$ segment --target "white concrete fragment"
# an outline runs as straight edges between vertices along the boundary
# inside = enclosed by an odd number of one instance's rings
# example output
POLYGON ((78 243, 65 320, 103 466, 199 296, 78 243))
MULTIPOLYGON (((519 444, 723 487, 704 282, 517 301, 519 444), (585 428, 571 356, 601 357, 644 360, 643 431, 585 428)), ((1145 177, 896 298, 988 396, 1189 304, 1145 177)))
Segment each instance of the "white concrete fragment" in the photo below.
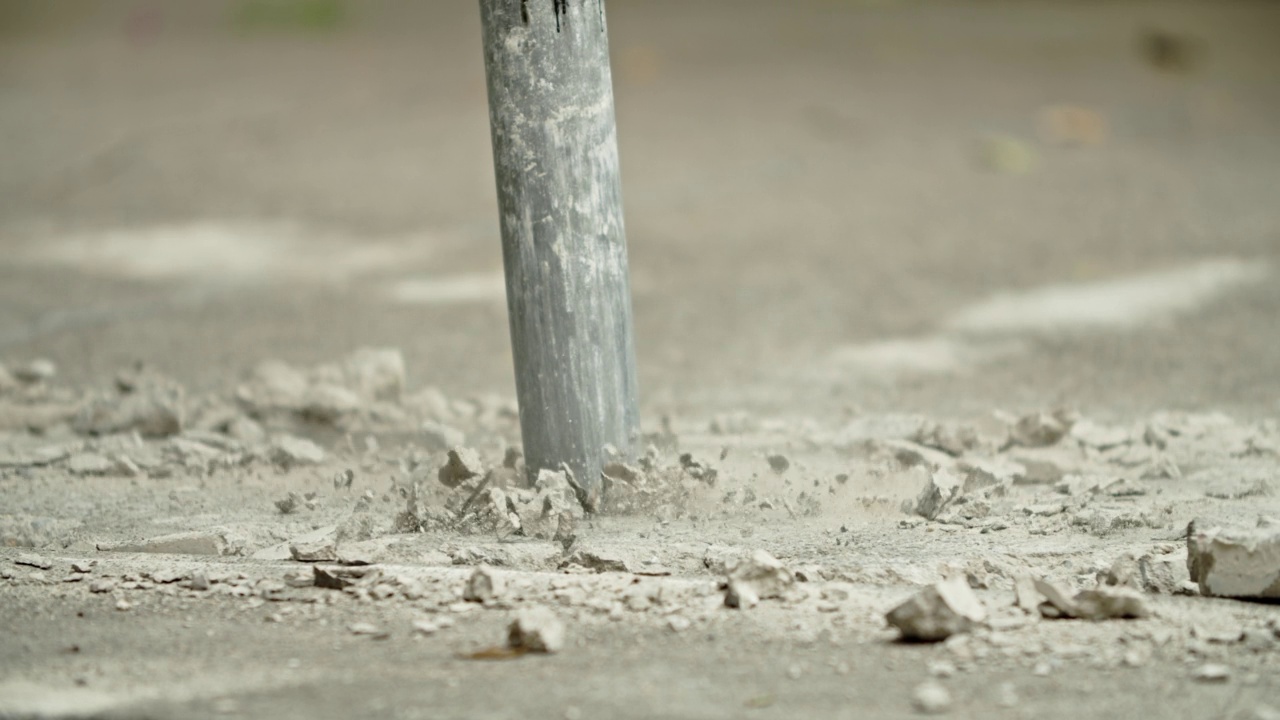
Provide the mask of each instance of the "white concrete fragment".
POLYGON ((946 470, 938 470, 930 473, 930 477, 915 503, 915 513, 930 520, 935 519, 960 495, 963 483, 961 478, 946 470))
POLYGON ((551 609, 539 606, 520 610, 510 625, 508 631, 508 646, 515 649, 539 653, 556 653, 564 647, 566 631, 563 623, 551 609))
POLYGON ((1070 426, 1060 414, 1053 414, 1042 412, 1037 412, 1019 418, 1010 428, 1010 440, 1013 444, 1029 448, 1050 446, 1056 444, 1068 431, 1070 426))
POLYGON ((956 634, 966 632, 986 620, 986 609, 973 592, 963 576, 956 576, 926 588, 893 609, 886 616, 886 621, 900 631, 903 640, 914 642, 936 642, 956 634))
POLYGON ((1098 450, 1105 450, 1130 443, 1134 439, 1134 435, 1129 429, 1116 426, 1105 426, 1090 420, 1082 419, 1073 424, 1070 431, 1070 436, 1082 445, 1098 450))
POLYGON ((1017 485, 1050 485, 1063 480, 1066 476, 1084 474, 1084 459, 1078 448, 1063 446, 1050 447, 1018 449, 1010 454, 1011 459, 1023 467, 1023 472, 1014 479, 1017 485))
POLYGON ((394 348, 359 348, 344 360, 343 367, 349 389, 355 392, 366 401, 398 401, 405 385, 405 363, 401 350, 394 348))
POLYGON ((192 531, 161 536, 150 538, 138 543, 99 543, 96 548, 101 551, 201 555, 231 555, 238 552, 239 548, 228 542, 228 538, 219 531, 192 531))
POLYGON ((1040 612, 1047 617, 1061 617, 1072 618, 1078 616, 1079 610, 1074 601, 1071 591, 1063 585, 1041 578, 1035 578, 1034 583, 1035 590, 1045 598, 1045 603, 1040 605, 1040 612))
POLYGON ((1229 666, 1217 663, 1207 663, 1197 667, 1192 670, 1191 675, 1192 679, 1198 682, 1209 683, 1223 683, 1228 681, 1231 677, 1231 669, 1229 666))
POLYGON ((33 384, 46 382, 54 378, 57 374, 57 367, 52 361, 44 358, 38 358, 22 366, 15 367, 11 371, 12 376, 22 383, 33 384))
POLYGON ((795 583, 794 575, 777 559, 765 550, 756 550, 749 555, 727 562, 725 578, 726 592, 724 601, 726 606, 745 609, 752 607, 762 599, 782 598, 795 583))
POLYGON ((1035 579, 1029 576, 1020 576, 1015 579, 1014 588, 1017 607, 1030 614, 1037 616, 1040 612, 1040 605, 1046 601, 1046 597, 1037 589, 1035 579))
POLYGON ((98 453, 82 452, 71 455, 67 462, 68 471, 78 475, 103 475, 111 471, 116 465, 108 458, 98 453))
POLYGON ((1192 523, 1188 533, 1188 556, 1187 565, 1191 580, 1198 583, 1202 594, 1225 597, 1280 599, 1280 527, 1274 525, 1255 528, 1202 527, 1199 521, 1192 523))
POLYGON ((505 591, 505 580, 502 574, 490 568, 481 566, 475 569, 469 578, 464 589, 463 599, 469 602, 486 603, 491 603, 501 598, 505 591))
POLYGON ((1089 620, 1126 619, 1135 619, 1148 617, 1150 613, 1142 596, 1137 590, 1126 587, 1100 587, 1096 589, 1081 591, 1073 599, 1076 609, 1076 617, 1089 620))
POLYGON ((969 493, 989 487, 1000 486, 1011 486, 1020 480, 1027 472, 1024 466, 1005 457, 981 458, 961 460, 958 464, 958 470, 964 475, 963 493, 969 493))
POLYGON ((24 553, 19 555, 13 560, 14 564, 34 567, 38 569, 47 570, 53 567, 52 562, 41 556, 28 553, 24 553))
POLYGON ((332 536, 308 542, 293 542, 289 547, 291 559, 300 562, 335 562, 338 558, 336 543, 332 536))
POLYGON ((915 710, 922 714, 932 715, 945 714, 951 709, 953 700, 950 693, 942 684, 931 680, 920 684, 912 692, 912 705, 915 710))

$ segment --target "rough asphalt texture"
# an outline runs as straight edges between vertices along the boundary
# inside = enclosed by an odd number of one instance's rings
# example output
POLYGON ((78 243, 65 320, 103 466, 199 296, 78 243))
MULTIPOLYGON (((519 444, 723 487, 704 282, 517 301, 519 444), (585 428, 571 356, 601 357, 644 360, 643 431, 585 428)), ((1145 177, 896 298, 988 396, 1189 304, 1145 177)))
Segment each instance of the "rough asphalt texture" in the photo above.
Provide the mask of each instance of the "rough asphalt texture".
POLYGON ((420 521, 466 502, 434 480, 453 429, 493 468, 516 441, 478 26, 473 6, 361 5, 330 30, 248 24, 222 3, 104 5, 92 18, 14 2, 0 11, 0 364, 18 376, 37 357, 55 361, 55 377, 0 390, 0 716, 217 717, 907 717, 929 708, 960 717, 1277 717, 1276 605, 1187 595, 1183 574, 1145 599, 1149 619, 1043 620, 1014 606, 1017 577, 1044 577, 1086 590, 1125 552, 1180 568, 1181 534, 1193 517, 1252 526, 1276 506, 1280 288, 1280 140, 1280 8, 1261 3, 888 3, 614 2, 609 5, 646 430, 656 448, 654 502, 628 514, 575 520, 572 543, 514 535, 495 514, 465 526, 396 527, 411 488, 423 487, 420 521), (304 368, 338 361, 362 345, 404 350, 404 390, 391 400, 349 382, 301 414, 237 395, 252 368, 273 357, 304 368), (962 572, 992 615, 991 623, 936 645, 897 644, 883 614, 930 583, 962 572), (372 541, 381 579, 348 591, 309 587, 310 564, 290 559, 288 543, 335 526, 372 541), (738 610, 723 608, 723 562, 760 548, 806 579, 797 594, 738 610), (1013 419, 1064 407, 1088 422, 1043 448, 982 442, 947 453, 929 423, 1000 435, 1013 419), (114 378, 140 360, 174 380, 141 388, 184 411, 180 426, 134 440, 114 378), (565 649, 485 662, 461 657, 505 642, 509 619, 523 606, 552 606, 567 625, 565 649), (939 468, 1004 460, 1023 463, 1023 479, 972 489, 925 519, 918 504, 939 468), (484 605, 460 600, 474 565, 510 572, 504 596, 484 605), (177 553, 134 552, 173 533, 197 533, 177 553), (1080 108, 1066 132, 1048 121, 1062 107, 1080 108), (1153 49, 1152 36, 1177 38, 1174 51, 1153 49))

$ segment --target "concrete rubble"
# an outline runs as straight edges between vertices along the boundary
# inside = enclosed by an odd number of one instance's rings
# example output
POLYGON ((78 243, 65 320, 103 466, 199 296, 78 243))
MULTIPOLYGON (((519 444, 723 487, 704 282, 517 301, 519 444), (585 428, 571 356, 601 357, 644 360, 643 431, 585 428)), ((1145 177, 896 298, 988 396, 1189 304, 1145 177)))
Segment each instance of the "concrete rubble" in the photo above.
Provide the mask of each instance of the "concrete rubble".
MULTIPOLYGON (((367 351, 315 368, 265 362, 231 397, 193 396, 148 373, 123 373, 109 392, 60 394, 53 374, 34 381, 0 377, 1 403, 41 408, 39 429, 0 429, 0 479, 17 488, 49 478, 75 489, 45 506, 12 494, 17 507, 0 510, 0 587, 30 587, 87 599, 141 620, 163 599, 237 603, 269 623, 291 625, 310 615, 347 612, 328 626, 342 635, 436 643, 512 612, 505 657, 563 650, 568 629, 588 643, 607 627, 654 642, 701 642, 745 629, 804 647, 841 648, 889 639, 933 643, 920 665, 932 679, 910 694, 917 713, 944 713, 956 708, 948 680, 984 667, 1049 676, 1075 666, 1135 670, 1177 661, 1184 679, 1244 684, 1259 658, 1280 645, 1280 625, 1253 618, 1249 604, 1168 596, 1194 594, 1274 600, 1280 581, 1276 524, 1240 528, 1226 521, 1255 507, 1273 514, 1274 426, 1171 413, 1128 425, 1109 425, 1061 412, 997 415, 964 422, 863 415, 822 433, 777 420, 750 418, 748 436, 725 418, 701 437, 669 424, 639 456, 610 459, 588 511, 582 482, 563 470, 525 474, 515 413, 504 400, 448 398, 433 388, 409 393, 399 352, 367 351), (100 522, 98 490, 126 487, 143 503, 134 515, 109 504, 100 522), (222 513, 229 498, 246 498, 236 517, 222 513), (1183 540, 1186 519, 1207 512, 1183 540), (883 612, 909 586, 914 595, 883 612)), ((963 693, 963 704, 1028 705, 1034 694, 1019 683, 963 693)), ((810 662, 782 666, 777 675, 808 683, 823 670, 810 662)), ((837 649, 832 672, 856 673, 857 658, 837 649)))
POLYGON ((1041 578, 1020 578, 1015 586, 1018 606, 1028 612, 1037 614, 1048 619, 1080 619, 1097 621, 1115 619, 1140 619, 1150 616, 1148 605, 1141 592, 1129 586, 1101 584, 1097 587, 1076 592, 1064 584, 1041 578))
POLYGON ((508 647, 526 652, 541 653, 557 653, 565 647, 566 629, 564 624, 553 611, 545 607, 538 606, 519 610, 508 628, 508 647))
POLYGON ((1280 599, 1280 521, 1264 518, 1254 528, 1224 527, 1198 520, 1192 522, 1188 529, 1187 543, 1188 551, 1187 565, 1191 581, 1197 583, 1202 594, 1215 596, 1258 599, 1280 599))
POLYGON ((504 576, 499 572, 487 567, 477 567, 467 581, 463 594, 463 599, 470 602, 483 603, 492 603, 500 599, 505 591, 505 585, 504 576))
POLYGON ((764 550, 756 550, 748 555, 742 556, 726 563, 724 584, 725 588, 724 604, 728 607, 746 609, 753 607, 763 599, 783 599, 795 583, 794 575, 780 561, 764 550))
POLYGON ((928 681, 919 685, 913 690, 911 700, 913 708, 919 713, 929 715, 945 714, 951 710, 953 702, 951 694, 943 685, 935 681, 928 681))
POLYGON ((887 613, 885 617, 888 624, 898 629, 903 640, 910 642, 937 642, 959 633, 967 632, 984 622, 987 616, 986 608, 973 592, 962 575, 935 584, 919 592, 887 613))

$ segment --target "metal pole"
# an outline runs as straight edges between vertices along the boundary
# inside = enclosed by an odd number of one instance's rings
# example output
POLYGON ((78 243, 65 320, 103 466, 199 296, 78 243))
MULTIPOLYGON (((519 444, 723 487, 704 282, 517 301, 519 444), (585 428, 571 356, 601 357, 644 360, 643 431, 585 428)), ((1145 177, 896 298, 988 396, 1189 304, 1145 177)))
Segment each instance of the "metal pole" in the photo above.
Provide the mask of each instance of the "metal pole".
POLYGON ((493 148, 505 266, 509 317, 526 465, 532 478, 541 469, 556 469, 567 463, 593 500, 598 496, 605 447, 611 445, 626 456, 635 450, 639 425, 630 297, 604 0, 480 0, 493 148))

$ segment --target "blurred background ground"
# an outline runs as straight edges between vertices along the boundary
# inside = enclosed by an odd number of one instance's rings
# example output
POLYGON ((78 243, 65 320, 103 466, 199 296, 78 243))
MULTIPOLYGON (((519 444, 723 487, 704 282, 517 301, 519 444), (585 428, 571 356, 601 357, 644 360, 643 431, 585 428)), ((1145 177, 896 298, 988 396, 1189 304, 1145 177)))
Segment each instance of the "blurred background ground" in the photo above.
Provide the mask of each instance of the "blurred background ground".
MULTIPOLYGON (((951 414, 1069 404, 1096 415, 1128 415, 1160 408, 1221 409, 1249 417, 1274 415, 1280 369, 1280 288, 1271 271, 1280 252, 1280 5, 1263 2, 797 2, 614 0, 609 7, 645 417, 729 408, 814 416, 854 409, 951 414), (1038 288, 1118 281, 1076 294, 1036 295, 1038 288), (981 304, 1011 292, 1003 306, 981 304)), ((311 362, 366 344, 401 346, 413 380, 457 394, 512 391, 477 11, 470 3, 303 1, 58 3, 6 0, 0 10, 0 355, 13 361, 49 355, 71 381, 88 380, 141 357, 197 387, 219 386, 264 356, 311 362)))

